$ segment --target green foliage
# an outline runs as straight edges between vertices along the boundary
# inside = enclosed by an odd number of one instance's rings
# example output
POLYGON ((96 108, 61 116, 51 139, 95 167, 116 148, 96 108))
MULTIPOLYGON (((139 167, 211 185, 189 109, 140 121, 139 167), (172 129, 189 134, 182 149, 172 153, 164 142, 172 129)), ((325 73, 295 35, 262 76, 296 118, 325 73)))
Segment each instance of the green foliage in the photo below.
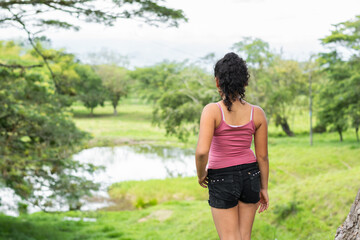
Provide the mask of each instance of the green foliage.
POLYGON ((142 96, 149 100, 154 102, 155 107, 153 113, 153 122, 160 126, 164 125, 167 135, 175 135, 182 141, 187 141, 191 133, 197 133, 199 126, 199 121, 202 109, 207 103, 215 101, 219 97, 217 93, 214 81, 204 70, 194 65, 184 63, 164 62, 149 68, 139 68, 131 73, 132 78, 136 79, 138 83, 137 88, 142 96))
POLYGON ((106 90, 108 99, 110 100, 113 106, 115 115, 117 114, 117 110, 118 103, 122 97, 126 97, 129 91, 129 87, 131 83, 131 80, 128 74, 128 70, 124 68, 113 65, 100 65, 96 66, 95 65, 96 73, 101 77, 102 83, 106 90))
POLYGON ((360 44, 359 38, 360 36, 360 15, 359 15, 354 18, 354 19, 333 25, 336 29, 332 30, 331 34, 322 39, 322 43, 326 45, 329 44, 334 44, 337 46, 342 45, 340 46, 344 46, 349 49, 354 51, 353 53, 359 56, 360 44))
POLYGON ((156 198, 154 199, 152 199, 148 201, 144 201, 144 199, 140 197, 138 197, 135 204, 135 207, 139 209, 142 209, 147 207, 156 205, 158 202, 156 198))
POLYGON ((83 102, 84 106, 85 106, 91 110, 91 116, 93 113, 93 109, 99 105, 103 106, 106 98, 106 89, 103 87, 101 78, 99 77, 91 66, 87 65, 77 65, 75 69, 76 73, 79 75, 80 79, 79 83, 77 84, 78 96, 79 100, 83 102))
MULTIPOLYGON (((89 135, 77 129, 71 118, 71 114, 65 109, 61 99, 55 92, 55 88, 47 74, 43 72, 43 68, 17 69, 12 70, 0 66, 0 180, 2 184, 14 190, 16 194, 26 201, 30 202, 43 208, 50 207, 55 199, 59 201, 59 197, 64 202, 72 204, 79 202, 80 197, 90 194, 90 189, 97 189, 97 185, 74 174, 73 169, 83 170, 92 173, 95 169, 93 165, 81 164, 72 160, 72 155, 79 150, 83 140, 88 139, 89 135), (48 191, 49 195, 45 195, 42 191, 48 191)), ((0 45, 2 60, 9 64, 15 64, 22 61, 32 64, 37 63, 28 52, 20 56, 14 57, 14 53, 18 54, 21 48, 11 43, 0 45)))
MULTIPOLYGON (((51 42, 44 37, 42 38, 35 38, 32 43, 34 44, 34 48, 27 50, 32 59, 36 60, 38 63, 42 63, 45 60, 46 61, 43 68, 41 71, 48 76, 55 88, 55 92, 62 95, 63 105, 70 106, 73 100, 67 96, 73 96, 77 94, 75 89, 76 85, 79 80, 79 77, 75 70, 77 63, 74 55, 65 51, 65 49, 56 50, 51 48, 51 42), (40 56, 39 51, 41 54, 40 56)), ((40 71, 37 68, 36 71, 40 71)))
POLYGON ((28 212, 28 204, 23 202, 18 202, 17 206, 19 214, 21 215, 29 213, 28 212))
POLYGON ((173 77, 179 73, 183 67, 184 63, 169 62, 165 61, 150 67, 137 68, 130 73, 130 77, 136 80, 134 88, 140 96, 148 101, 155 103, 161 98, 163 93, 171 90, 177 87, 177 82, 173 81, 173 77))
POLYGON ((267 90, 268 98, 264 106, 268 110, 267 115, 274 115, 276 125, 280 125, 288 136, 292 136, 293 134, 288 124, 288 120, 291 115, 295 113, 293 112, 294 108, 293 107, 296 103, 296 97, 298 97, 305 94, 304 90, 305 90, 306 83, 302 69, 300 67, 298 62, 290 60, 284 60, 277 58, 272 66, 268 71, 271 82, 267 90))
MULTIPOLYGON (((358 187, 360 166, 357 157, 360 153, 360 149, 352 133, 348 131, 344 132, 345 140, 339 146, 336 133, 329 132, 321 134, 314 134, 314 145, 309 147, 307 135, 298 134, 294 137, 272 137, 279 132, 274 123, 269 123, 270 180, 269 185, 270 207, 267 212, 255 216, 252 238, 262 240, 274 239, 283 240, 305 240, 332 239, 338 226, 343 222, 355 197, 358 187), (285 218, 278 222, 275 207, 287 213, 285 218)), ((107 235, 121 235, 120 239, 218 239, 207 200, 208 190, 200 187, 194 177, 177 177, 179 178, 155 179, 143 181, 125 181, 114 184, 109 188, 109 194, 118 205, 125 201, 132 201, 126 208, 113 208, 117 211, 94 211, 84 212, 76 211, 53 213, 36 213, 18 217, 0 216, 0 239, 103 239, 107 239, 107 235), (140 197, 145 203, 157 198, 157 204, 137 210, 134 205, 140 197), (155 217, 162 210, 172 211, 170 217, 162 222, 155 217), (81 221, 68 221, 63 217, 78 217, 81 221), (86 222, 83 218, 95 218, 97 222, 86 222)), ((97 109, 100 116, 96 120, 89 118, 85 107, 77 103, 73 106, 76 118, 76 124, 83 129, 91 129, 96 137, 126 139, 131 138, 145 140, 154 144, 164 143, 178 146, 179 142, 172 138, 164 138, 162 129, 150 128, 151 106, 140 101, 135 94, 124 100, 118 116, 112 116, 112 105, 107 101, 105 107, 97 109), (127 132, 126 129, 132 127, 138 131, 127 132)), ((307 112, 295 111, 294 132, 299 133, 308 127, 307 112)), ((189 148, 194 149, 197 139, 192 135, 189 148)), ((138 150, 146 152, 147 148, 140 144, 138 150)))
POLYGON ((358 132, 360 120, 360 77, 359 73, 360 67, 359 59, 360 49, 359 43, 360 37, 359 31, 360 23, 360 16, 357 16, 355 20, 348 21, 334 25, 335 28, 330 35, 322 39, 322 43, 332 49, 329 53, 321 53, 322 65, 328 76, 328 81, 322 90, 321 95, 321 110, 319 116, 322 122, 330 125, 330 129, 338 132, 340 137, 340 141, 343 141, 342 133, 349 125, 351 121, 351 126, 355 128, 356 135, 359 142, 358 132), (343 47, 351 51, 352 55, 346 60, 340 53, 343 47))
POLYGON ((264 67, 269 66, 272 62, 274 55, 274 54, 270 49, 270 47, 268 43, 258 38, 248 37, 243 37, 243 39, 237 43, 233 44, 232 49, 236 51, 237 52, 241 53, 242 56, 246 61, 249 66, 249 67, 262 70, 264 67))
MULTIPOLYGON (((251 102, 258 105, 263 106, 266 101, 269 94, 267 94, 267 90, 271 85, 271 81, 268 77, 267 70, 272 64, 273 57, 274 53, 270 49, 269 44, 260 39, 256 38, 248 37, 244 37, 242 40, 232 45, 232 49, 245 59, 247 64, 250 77, 248 85, 246 89, 246 98, 251 102)), ((268 111, 269 109, 263 108, 268 111)))
POLYGON ((318 123, 317 126, 316 124, 314 128, 313 126, 313 132, 316 133, 322 133, 326 132, 326 125, 322 124, 323 123, 318 123))
MULTIPOLYGON (((68 95, 74 95, 74 87, 65 85, 65 91, 60 83, 64 81, 74 83, 74 81, 66 81, 70 79, 74 76, 71 71, 59 76, 52 68, 51 63, 54 59, 59 57, 56 51, 50 50, 44 50, 39 43, 46 41, 51 42, 44 36, 38 36, 39 33, 43 33, 49 28, 53 28, 72 29, 78 31, 80 27, 72 23, 74 19, 89 22, 99 23, 111 26, 119 19, 128 18, 134 18, 143 20, 148 24, 158 26, 158 24, 163 23, 173 27, 178 27, 179 22, 188 20, 181 10, 170 8, 158 3, 158 1, 146 0, 148 1, 136 0, 126 1, 120 0, 110 0, 105 2, 106 8, 101 4, 97 4, 96 0, 74 1, 50 1, 33 0, 29 1, 5 1, 0 2, 0 26, 7 27, 15 27, 23 30, 33 50, 33 55, 38 57, 42 60, 40 65, 42 64, 46 67, 55 86, 56 93, 68 95), (70 15, 62 20, 52 18, 59 13, 64 13, 70 15), (50 12, 56 14, 48 14, 50 12)), ((92 114, 93 108, 102 103, 103 94, 100 94, 100 100, 95 102, 95 91, 90 91, 85 96, 83 92, 80 97, 85 104, 91 109, 92 114)), ((18 63, 15 65, 0 64, 1 66, 9 68, 19 68, 24 69, 30 67, 18 63)), ((62 104, 68 106, 72 103, 70 98, 62 97, 62 104)), ((63 70, 60 66, 60 72, 63 70)))
POLYGON ((268 119, 274 118, 276 125, 281 126, 284 132, 289 136, 293 136, 294 134, 290 127, 288 120, 294 113, 294 106, 298 103, 298 99, 306 95, 306 81, 303 69, 299 62, 292 60, 285 60, 278 54, 271 50, 269 44, 257 38, 245 37, 242 41, 235 43, 232 48, 246 59, 250 73, 249 85, 246 91, 246 95, 249 100, 255 104, 261 106, 267 114, 268 119))
POLYGON ((0 2, 0 9, 1 13, 0 24, 19 24, 23 23, 26 26, 31 26, 37 30, 33 32, 41 32, 51 27, 79 30, 79 26, 77 26, 72 23, 55 19, 50 15, 45 13, 52 12, 62 12, 67 14, 71 17, 90 22, 100 23, 111 26, 119 19, 126 18, 137 18, 142 20, 149 24, 156 25, 160 23, 168 23, 169 26, 178 26, 180 21, 188 21, 184 15, 183 11, 166 7, 160 4, 156 1, 147 1, 135 0, 129 1, 120 0, 106 1, 106 7, 96 4, 96 0, 74 1, 67 2, 59 1, 54 1, 31 0, 29 1, 10 1, 0 2))
MULTIPOLYGON (((197 133, 202 108, 207 104, 215 101, 220 98, 212 77, 203 70, 195 65, 191 64, 171 62, 164 62, 151 67, 139 68, 131 73, 131 77, 137 80, 137 85, 134 90, 146 99, 153 102, 155 107, 153 113, 153 122, 164 126, 168 135, 176 135, 181 141, 186 141, 192 133, 197 133)), ((304 105, 304 99, 307 95, 307 80, 304 67, 299 62, 292 60, 285 60, 279 55, 271 51, 268 43, 264 42, 260 39, 254 39, 248 37, 233 45, 233 49, 240 53, 240 57, 244 55, 249 64, 249 69, 251 76, 249 83, 247 87, 246 98, 251 102, 262 107, 267 114, 268 119, 274 118, 277 125, 281 126, 284 132, 289 136, 295 135, 290 128, 289 119, 294 115, 295 105, 304 105)))
POLYGON ((330 131, 337 131, 340 137, 340 141, 343 140, 342 136, 342 132, 346 130, 348 126, 348 117, 346 113, 347 108, 346 103, 343 98, 340 91, 344 89, 341 83, 342 82, 330 81, 323 90, 320 95, 320 103, 321 109, 319 112, 319 118, 322 124, 330 125, 330 131))

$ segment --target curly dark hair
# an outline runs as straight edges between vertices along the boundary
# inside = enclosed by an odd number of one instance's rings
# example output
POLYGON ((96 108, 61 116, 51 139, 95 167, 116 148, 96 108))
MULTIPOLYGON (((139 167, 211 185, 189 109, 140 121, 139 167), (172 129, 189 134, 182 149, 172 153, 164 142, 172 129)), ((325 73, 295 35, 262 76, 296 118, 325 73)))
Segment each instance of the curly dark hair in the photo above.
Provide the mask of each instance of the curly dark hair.
POLYGON ((247 86, 250 75, 249 75, 247 66, 245 61, 241 58, 234 52, 229 52, 225 56, 216 62, 214 69, 214 76, 218 78, 220 90, 220 94, 223 99, 224 103, 229 111, 231 111, 232 102, 238 100, 243 104, 242 100, 245 96, 245 86, 247 86))

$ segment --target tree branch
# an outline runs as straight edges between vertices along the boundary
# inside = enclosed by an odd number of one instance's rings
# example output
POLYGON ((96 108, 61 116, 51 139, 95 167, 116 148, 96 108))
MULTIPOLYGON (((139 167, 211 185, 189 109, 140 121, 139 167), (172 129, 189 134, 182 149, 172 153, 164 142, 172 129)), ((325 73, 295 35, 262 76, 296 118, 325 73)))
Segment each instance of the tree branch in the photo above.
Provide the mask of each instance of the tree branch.
POLYGON ((46 58, 42 53, 37 47, 34 41, 30 31, 27 28, 21 19, 19 18, 17 14, 14 14, 8 7, 8 11, 13 15, 16 20, 22 27, 24 29, 28 36, 28 39, 33 48, 43 60, 50 73, 54 83, 56 92, 59 92, 59 88, 60 90, 58 83, 56 82, 55 75, 52 70, 46 58))
POLYGON ((10 64, 12 65, 4 64, 0 63, 0 66, 3 67, 10 68, 14 68, 29 69, 37 67, 43 67, 43 65, 41 64, 31 65, 27 66, 18 64, 10 64))

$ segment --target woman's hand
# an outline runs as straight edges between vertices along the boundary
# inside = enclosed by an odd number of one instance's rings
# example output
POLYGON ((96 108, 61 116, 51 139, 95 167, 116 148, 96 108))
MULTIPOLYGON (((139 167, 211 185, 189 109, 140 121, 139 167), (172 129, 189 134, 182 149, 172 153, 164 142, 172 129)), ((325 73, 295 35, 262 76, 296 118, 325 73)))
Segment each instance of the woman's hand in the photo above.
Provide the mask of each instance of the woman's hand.
POLYGON ((258 212, 260 213, 268 209, 269 205, 269 199, 267 189, 261 189, 260 192, 260 205, 259 205, 260 207, 258 212))
POLYGON ((203 188, 207 188, 208 182, 208 176, 207 178, 208 173, 207 169, 205 169, 204 174, 200 177, 198 177, 198 182, 203 188))

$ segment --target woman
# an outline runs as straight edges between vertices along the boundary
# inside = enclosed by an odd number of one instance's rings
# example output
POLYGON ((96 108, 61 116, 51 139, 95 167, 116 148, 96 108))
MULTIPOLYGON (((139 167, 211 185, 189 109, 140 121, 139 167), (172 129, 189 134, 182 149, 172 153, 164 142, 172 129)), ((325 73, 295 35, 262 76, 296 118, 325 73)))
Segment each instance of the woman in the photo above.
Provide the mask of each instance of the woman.
POLYGON ((259 213, 264 211, 269 207, 268 186, 268 177, 269 171, 267 141, 267 122, 265 113, 259 106, 253 105, 245 101, 245 88, 248 84, 249 75, 245 61, 234 53, 228 53, 216 63, 214 70, 216 85, 222 100, 216 103, 211 103, 205 106, 201 116, 199 137, 195 155, 198 181, 201 186, 209 189, 209 197, 208 202, 211 207, 212 215, 217 232, 221 240, 237 239, 246 240, 251 239, 251 232, 257 208, 259 213), (251 150, 252 135, 254 135, 255 153, 251 150))

